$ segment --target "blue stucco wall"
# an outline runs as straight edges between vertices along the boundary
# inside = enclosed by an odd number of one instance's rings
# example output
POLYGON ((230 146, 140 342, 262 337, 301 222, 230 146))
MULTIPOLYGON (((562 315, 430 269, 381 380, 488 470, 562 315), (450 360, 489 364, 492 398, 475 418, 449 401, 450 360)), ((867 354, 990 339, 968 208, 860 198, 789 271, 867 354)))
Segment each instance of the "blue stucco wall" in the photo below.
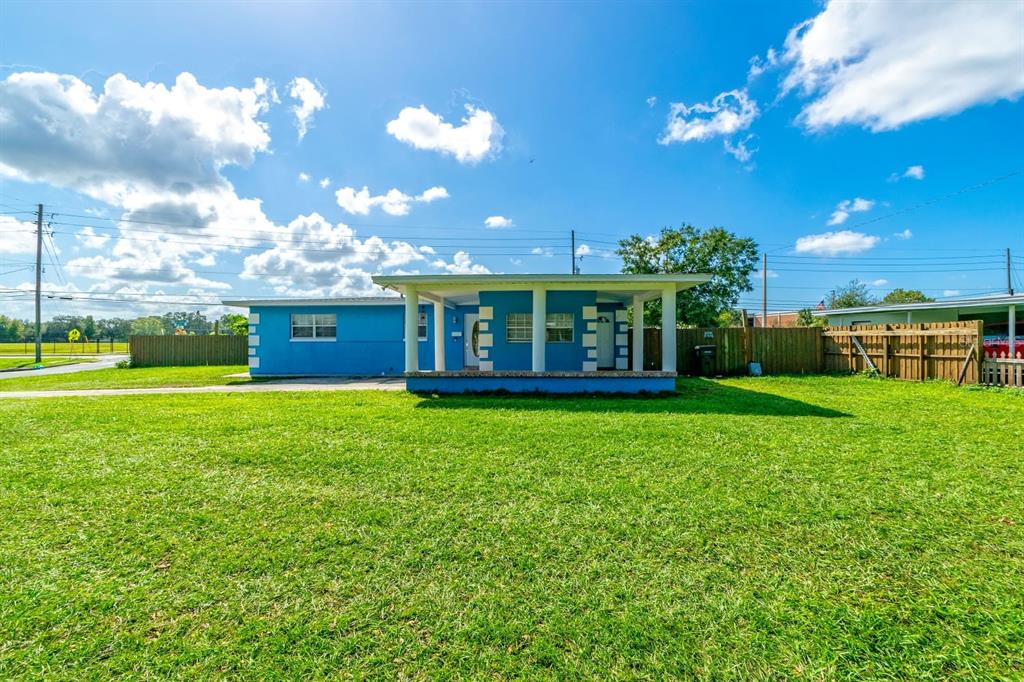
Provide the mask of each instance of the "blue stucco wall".
MULTIPOLYGON (((399 375, 404 372, 403 305, 338 305, 333 306, 254 306, 249 312, 259 314, 259 322, 253 326, 252 333, 259 338, 259 345, 250 350, 250 356, 258 357, 259 367, 249 367, 253 376, 374 375, 399 375), (290 337, 290 321, 292 313, 333 314, 337 315, 337 336, 335 340, 313 341, 293 341, 290 337)), ((511 312, 532 312, 532 292, 480 292, 481 305, 493 307, 493 318, 488 325, 495 344, 488 351, 494 370, 530 370, 532 352, 530 343, 507 343, 505 329, 506 315, 511 312)), ((581 342, 587 326, 582 314, 583 306, 596 305, 596 293, 591 291, 553 291, 547 293, 547 312, 552 313, 571 313, 574 320, 574 338, 572 343, 547 343, 546 348, 546 369, 550 371, 576 371, 581 370, 587 354, 581 342)), ((464 316, 468 313, 477 313, 480 307, 473 305, 445 309, 445 340, 446 370, 455 371, 464 369, 464 316)), ((419 311, 427 313, 427 338, 418 342, 420 370, 434 370, 434 313, 432 304, 422 304, 419 311)), ((615 310, 616 304, 600 304, 600 310, 615 310)))
MULTIPOLYGON (((528 342, 507 342, 506 317, 508 313, 532 313, 532 291, 485 291, 480 293, 480 305, 493 307, 493 319, 490 325, 490 331, 493 335, 493 345, 488 353, 495 371, 510 370, 529 370, 532 366, 532 344, 528 342)), ((596 306, 596 293, 592 291, 551 291, 547 293, 546 305, 548 313, 571 313, 574 317, 574 337, 572 343, 547 343, 545 350, 545 366, 548 371, 580 371, 586 358, 586 351, 582 345, 582 336, 586 331, 586 322, 581 314, 583 306, 596 306)))
MULTIPOLYGON (((249 312, 259 314, 259 322, 253 331, 260 337, 255 353, 259 360, 259 368, 250 367, 251 375, 399 375, 404 372, 403 309, 402 305, 297 306, 297 307, 274 306, 254 307, 249 312), (337 336, 335 340, 313 341, 293 341, 290 337, 290 321, 292 313, 333 314, 337 315, 337 336)), ((433 311, 431 305, 422 305, 419 310, 428 314, 428 339, 419 343, 419 362, 422 369, 433 369, 433 311)))

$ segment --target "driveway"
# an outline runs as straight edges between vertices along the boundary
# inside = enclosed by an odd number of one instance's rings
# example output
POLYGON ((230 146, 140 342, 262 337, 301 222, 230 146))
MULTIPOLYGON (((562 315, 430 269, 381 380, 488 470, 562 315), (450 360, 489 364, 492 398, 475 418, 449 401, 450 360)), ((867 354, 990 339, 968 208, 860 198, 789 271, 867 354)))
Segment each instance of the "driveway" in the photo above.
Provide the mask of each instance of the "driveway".
POLYGON ((202 386, 198 387, 164 387, 142 388, 102 389, 24 391, 0 391, 0 399, 27 398, 86 397, 129 395, 189 394, 202 393, 246 393, 374 390, 399 391, 405 390, 404 377, 382 377, 380 378, 315 378, 280 380, 231 385, 202 386))
POLYGON ((61 365, 36 369, 23 369, 0 372, 0 380, 18 377, 66 374, 103 369, 113 368, 119 361, 129 359, 127 354, 96 356, 98 358, 93 362, 85 362, 67 365, 61 365))

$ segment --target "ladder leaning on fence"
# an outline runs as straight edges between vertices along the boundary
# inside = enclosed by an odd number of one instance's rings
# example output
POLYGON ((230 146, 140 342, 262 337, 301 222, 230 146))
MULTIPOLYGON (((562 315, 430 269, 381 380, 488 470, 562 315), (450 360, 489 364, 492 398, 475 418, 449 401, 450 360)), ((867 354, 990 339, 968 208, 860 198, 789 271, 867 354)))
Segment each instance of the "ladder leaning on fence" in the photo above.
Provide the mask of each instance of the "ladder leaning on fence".
POLYGON ((1017 358, 1009 358, 1004 351, 997 356, 993 353, 987 353, 982 361, 981 383, 993 386, 1001 386, 1024 387, 1024 357, 1021 352, 1016 353, 1017 358))

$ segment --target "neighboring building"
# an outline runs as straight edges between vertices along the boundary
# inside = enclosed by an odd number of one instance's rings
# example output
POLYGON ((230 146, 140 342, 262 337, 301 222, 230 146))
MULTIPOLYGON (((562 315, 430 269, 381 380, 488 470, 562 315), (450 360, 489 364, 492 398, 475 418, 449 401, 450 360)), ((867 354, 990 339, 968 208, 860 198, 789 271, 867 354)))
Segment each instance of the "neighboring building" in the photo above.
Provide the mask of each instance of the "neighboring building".
POLYGON ((799 311, 781 311, 779 312, 769 312, 766 317, 759 313, 748 317, 748 326, 754 327, 787 328, 798 326, 798 321, 799 311))
POLYGON ((815 311, 814 316, 827 318, 830 326, 845 326, 869 324, 924 323, 970 320, 983 320, 986 348, 1007 346, 1011 358, 1019 349, 1024 336, 1024 313, 1019 320, 1016 314, 1019 305, 1024 311, 1024 294, 987 296, 964 299, 919 303, 868 306, 862 307, 815 311), (1015 333, 1011 335, 1010 329, 1015 329, 1015 333))
POLYGON ((589 391, 672 391, 675 373, 676 292, 710 280, 704 273, 667 275, 421 275, 373 277, 375 283, 403 295, 390 297, 287 300, 229 300, 224 304, 250 308, 250 373, 255 376, 396 375, 406 373, 409 390, 451 392, 486 390, 574 392, 589 391), (642 315, 632 331, 638 352, 633 353, 633 372, 628 365, 628 309, 657 298, 664 300, 662 326, 673 338, 665 347, 662 372, 642 372, 642 315), (415 326, 415 337, 404 333, 415 326))

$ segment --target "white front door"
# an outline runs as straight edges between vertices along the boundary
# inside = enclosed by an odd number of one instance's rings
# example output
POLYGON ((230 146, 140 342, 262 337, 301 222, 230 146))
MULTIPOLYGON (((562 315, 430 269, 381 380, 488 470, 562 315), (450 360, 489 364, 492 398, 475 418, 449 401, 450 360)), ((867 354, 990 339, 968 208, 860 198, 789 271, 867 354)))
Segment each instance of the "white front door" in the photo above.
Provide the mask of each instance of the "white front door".
POLYGON ((611 314, 605 313, 599 315, 597 321, 597 364, 598 368, 614 368, 614 326, 611 314))
POLYGON ((464 314, 464 366, 467 368, 478 368, 480 360, 479 353, 479 314, 464 314))

